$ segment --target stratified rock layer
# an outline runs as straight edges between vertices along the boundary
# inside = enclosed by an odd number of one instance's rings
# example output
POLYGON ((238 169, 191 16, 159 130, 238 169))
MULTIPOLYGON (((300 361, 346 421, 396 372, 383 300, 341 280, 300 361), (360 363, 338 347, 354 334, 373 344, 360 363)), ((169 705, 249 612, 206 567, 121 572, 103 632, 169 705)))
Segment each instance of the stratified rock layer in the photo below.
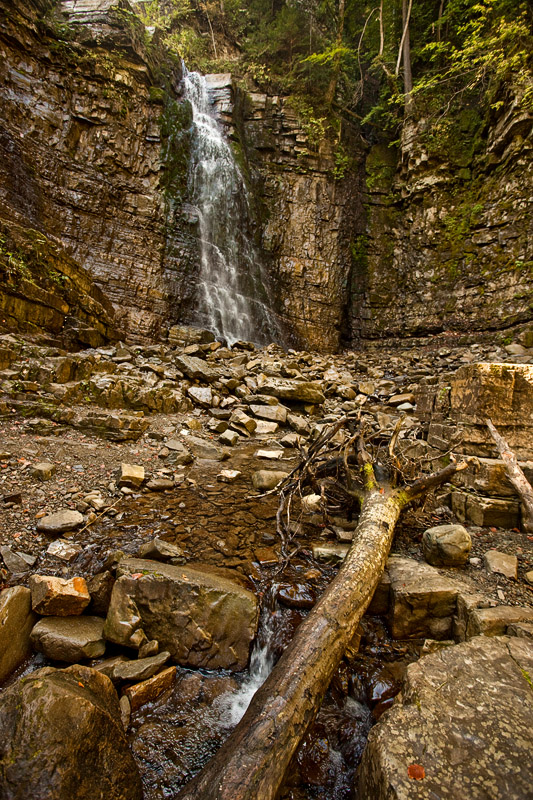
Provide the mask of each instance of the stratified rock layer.
POLYGON ((531 776, 533 769, 533 733, 531 727, 533 712, 533 695, 529 676, 533 673, 533 649, 529 640, 508 637, 488 638, 479 635, 470 642, 444 649, 423 658, 408 667, 405 687, 393 707, 371 731, 358 774, 359 797, 375 800, 402 800, 467 797, 471 800, 502 798, 518 800, 531 796, 531 776))

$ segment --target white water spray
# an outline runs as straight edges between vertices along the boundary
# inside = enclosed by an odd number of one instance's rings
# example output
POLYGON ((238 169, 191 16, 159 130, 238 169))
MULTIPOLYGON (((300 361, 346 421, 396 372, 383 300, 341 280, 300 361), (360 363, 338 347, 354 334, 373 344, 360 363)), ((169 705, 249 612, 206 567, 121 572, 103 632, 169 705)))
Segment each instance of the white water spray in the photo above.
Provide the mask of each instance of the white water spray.
POLYGON ((245 182, 228 143, 225 139, 215 117, 206 79, 198 73, 190 72, 184 67, 185 97, 192 105, 194 131, 189 185, 192 201, 198 209, 200 241, 201 267, 199 279, 199 310, 203 323, 218 337, 227 338, 229 345, 238 340, 249 340, 262 344, 280 339, 269 309, 268 293, 262 273, 260 262, 247 230, 250 219, 250 206, 245 182))

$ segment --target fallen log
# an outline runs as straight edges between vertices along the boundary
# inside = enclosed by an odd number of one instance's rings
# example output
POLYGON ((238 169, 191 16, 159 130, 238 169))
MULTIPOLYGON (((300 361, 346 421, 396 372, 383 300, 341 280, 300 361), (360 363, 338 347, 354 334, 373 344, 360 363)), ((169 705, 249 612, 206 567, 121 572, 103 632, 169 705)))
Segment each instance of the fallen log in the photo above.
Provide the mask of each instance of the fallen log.
POLYGON ((392 541, 396 523, 403 508, 429 491, 447 481, 458 471, 465 469, 471 461, 450 465, 441 471, 402 488, 392 488, 387 484, 379 485, 360 441, 354 448, 358 455, 362 488, 362 507, 352 546, 339 572, 321 598, 297 630, 292 641, 261 688, 255 694, 245 714, 231 735, 211 761, 177 796, 182 800, 273 800, 277 794, 292 756, 315 718, 325 693, 371 599, 384 568, 392 541))
POLYGON ((526 533, 533 533, 533 489, 528 481, 519 465, 517 458, 509 447, 504 437, 499 433, 490 419, 486 419, 486 424, 496 445, 502 460, 503 460, 508 477, 521 499, 523 511, 522 520, 522 527, 526 533))

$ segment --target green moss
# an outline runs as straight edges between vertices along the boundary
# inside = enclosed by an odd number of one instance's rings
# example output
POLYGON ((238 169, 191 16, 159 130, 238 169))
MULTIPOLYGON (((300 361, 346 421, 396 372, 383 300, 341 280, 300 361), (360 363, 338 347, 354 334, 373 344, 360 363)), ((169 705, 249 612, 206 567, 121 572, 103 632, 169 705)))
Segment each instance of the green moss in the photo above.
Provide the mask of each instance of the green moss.
POLYGON ((192 118, 192 108, 188 101, 179 103, 166 94, 164 109, 159 121, 162 141, 161 152, 164 169, 162 174, 161 185, 168 201, 172 205, 182 203, 187 193, 188 171, 190 156, 190 149, 192 118))

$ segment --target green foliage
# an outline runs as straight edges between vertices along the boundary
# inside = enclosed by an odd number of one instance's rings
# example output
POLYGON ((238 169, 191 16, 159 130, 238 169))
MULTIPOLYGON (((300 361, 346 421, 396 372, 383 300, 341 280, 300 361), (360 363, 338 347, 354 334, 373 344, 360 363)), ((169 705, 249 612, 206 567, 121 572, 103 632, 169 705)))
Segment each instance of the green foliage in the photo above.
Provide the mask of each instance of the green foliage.
POLYGON ((316 116, 313 107, 304 97, 298 96, 291 96, 287 101, 287 105, 295 111, 298 117, 299 123, 308 140, 310 146, 316 148, 318 147, 321 141, 325 138, 328 127, 328 121, 326 117, 322 117, 316 116))

